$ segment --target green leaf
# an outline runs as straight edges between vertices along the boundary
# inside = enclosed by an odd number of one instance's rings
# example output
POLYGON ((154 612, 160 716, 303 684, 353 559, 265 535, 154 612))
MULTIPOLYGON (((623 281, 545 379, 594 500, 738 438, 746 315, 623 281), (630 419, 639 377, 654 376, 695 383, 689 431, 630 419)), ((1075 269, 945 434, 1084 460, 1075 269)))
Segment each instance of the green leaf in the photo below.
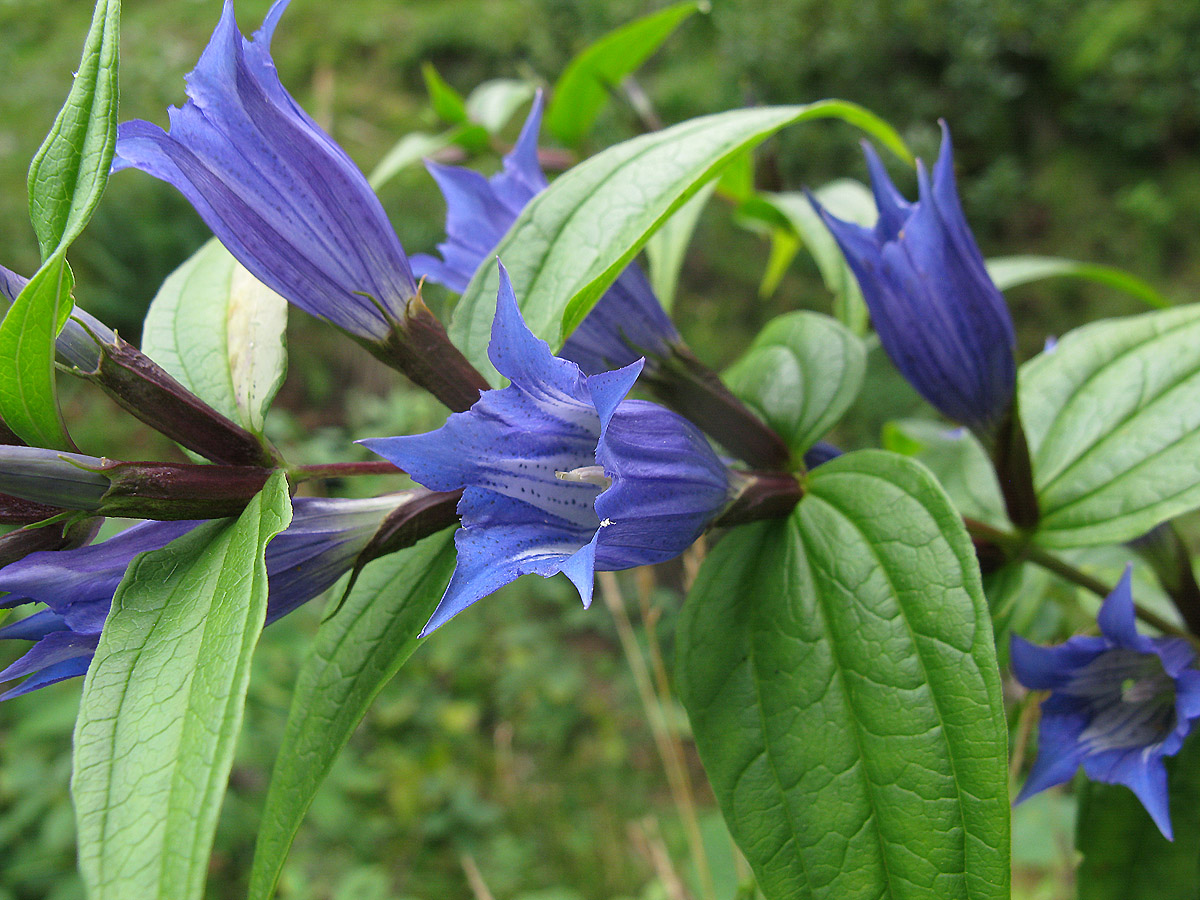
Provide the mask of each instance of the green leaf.
POLYGON ((288 525, 291 515, 286 479, 276 472, 238 519, 208 521, 165 547, 134 558, 117 592, 84 684, 76 730, 72 788, 76 807, 80 870, 91 900, 197 900, 202 896, 209 853, 241 723, 252 653, 264 621, 268 587, 263 555, 267 543, 288 525))
POLYGON ((0 324, 0 358, 9 362, 0 368, 0 418, 29 445, 66 450, 74 449, 59 412, 55 385, 54 346, 60 322, 71 309, 70 296, 74 279, 61 251, 45 262, 23 289, 0 324))
POLYGON ((1081 900, 1196 900, 1200 886, 1200 742, 1194 734, 1175 758, 1167 760, 1171 814, 1175 840, 1169 843, 1161 834, 1134 794, 1126 786, 1084 782, 1079 810, 1076 845, 1083 857, 1077 872, 1077 897, 1081 900))
POLYGON ((73 241, 89 220, 107 183, 115 146, 117 123, 117 95, 120 0, 98 0, 79 66, 65 104, 31 164, 28 179, 30 213, 44 260, 73 241))
POLYGON ((806 495, 788 521, 765 522, 733 530, 707 557, 681 617, 679 643, 679 687, 706 771, 731 830, 767 899, 1007 900, 1009 881, 1009 821, 1005 724, 995 653, 975 555, 960 519, 930 473, 909 459, 878 451, 861 451, 832 460, 809 474, 806 495))
POLYGON ((1200 506, 1200 306, 1190 306, 1093 323, 1067 334, 1052 351, 1041 354, 1021 367, 1018 384, 1022 419, 1030 446, 1035 482, 1042 515, 1037 540, 1045 546, 1062 547, 1123 542, 1142 534, 1160 522, 1200 506))
POLYGON ((461 124, 467 121, 467 113, 464 98, 441 77, 431 62, 426 61, 422 65, 422 75, 435 113, 448 124, 461 124))
POLYGON ((0 379, 0 416, 18 435, 32 445, 64 449, 72 448, 58 408, 54 368, 55 338, 71 312, 73 283, 64 252, 89 221, 107 182, 114 150, 117 122, 117 85, 120 0, 98 0, 75 79, 64 105, 30 167, 28 185, 31 218, 44 262, 0 323, 0 357, 8 362, 0 379))
POLYGON ((883 438, 884 448, 916 459, 930 469, 946 491, 960 514, 1003 529, 1011 529, 995 470, 982 446, 968 429, 951 427, 942 422, 925 419, 905 419, 888 422, 884 429, 883 438))
POLYGON ((791 229, 775 228, 770 231, 770 250, 767 263, 758 288, 759 299, 769 299, 775 292, 802 245, 791 229))
POLYGON ((267 900, 272 894, 292 842, 310 803, 341 750, 379 691, 393 677, 417 646, 417 636, 439 601, 456 563, 452 529, 448 530, 368 566, 337 613, 323 624, 298 679, 282 745, 278 754, 264 808, 250 880, 250 900, 267 900))
POLYGON ((674 304, 678 282, 687 249, 698 223, 700 215, 713 193, 715 182, 709 182, 675 212, 647 242, 645 248, 649 264, 649 279, 655 293, 664 309, 669 313, 674 304))
POLYGON ((625 77, 635 71, 651 56, 682 22, 700 9, 701 5, 693 0, 687 0, 638 19, 607 34, 585 49, 570 62, 554 86, 545 120, 547 130, 569 147, 578 145, 590 129, 607 101, 611 91, 625 77))
POLYGON ((558 347, 656 230, 736 155, 758 144, 787 125, 818 119, 838 119, 859 127, 898 154, 908 156, 902 140, 889 125, 862 107, 836 99, 806 105, 736 110, 695 119, 615 145, 566 172, 531 201, 472 280, 456 306, 450 330, 455 342, 482 373, 497 377, 486 355, 499 278, 492 257, 499 256, 507 267, 526 321, 534 334, 558 347))
POLYGON ((493 79, 480 84, 471 92, 466 101, 466 114, 470 121, 482 126, 488 133, 495 134, 501 131, 523 105, 532 99, 536 91, 535 85, 527 81, 512 79, 493 79))
MULTIPOLYGON (((801 193, 789 192, 763 195, 785 218, 808 250, 817 266, 824 283, 833 295, 835 316, 856 334, 865 334, 868 326, 868 313, 858 284, 833 236, 805 196, 801 193)), ((821 204, 837 218, 868 227, 873 225, 877 215, 873 198, 868 188, 853 179, 842 179, 820 187, 813 192, 821 204)))
POLYGON ((861 387, 866 363, 866 354, 861 341, 833 318, 816 313, 799 310, 773 319, 756 338, 744 356, 724 373, 723 380, 736 395, 762 416, 769 426, 780 434, 797 459, 832 428, 855 400, 861 387))
POLYGON ((1152 307, 1167 308, 1171 306, 1170 301, 1146 281, 1115 267, 1060 258, 1027 255, 989 259, 986 264, 989 274, 1001 291, 1046 278, 1063 276, 1087 279, 1123 291, 1152 307))
POLYGON ((142 349, 178 381, 224 416, 261 435, 265 413, 283 380, 287 366, 286 341, 287 302, 248 273, 215 238, 210 240, 166 279, 151 304, 144 324, 142 349))

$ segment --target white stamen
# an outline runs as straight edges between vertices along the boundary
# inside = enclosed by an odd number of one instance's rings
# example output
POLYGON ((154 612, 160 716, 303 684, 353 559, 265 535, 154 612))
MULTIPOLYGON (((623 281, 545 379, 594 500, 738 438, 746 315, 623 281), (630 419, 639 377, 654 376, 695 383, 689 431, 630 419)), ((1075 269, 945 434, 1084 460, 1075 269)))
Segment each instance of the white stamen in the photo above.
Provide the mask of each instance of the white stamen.
POLYGON ((557 479, 564 481, 591 484, 606 489, 612 485, 612 479, 605 474, 602 465, 580 467, 569 471, 556 471, 555 475, 557 479))
POLYGON ((600 523, 601 528, 613 525, 612 519, 606 517, 600 523))

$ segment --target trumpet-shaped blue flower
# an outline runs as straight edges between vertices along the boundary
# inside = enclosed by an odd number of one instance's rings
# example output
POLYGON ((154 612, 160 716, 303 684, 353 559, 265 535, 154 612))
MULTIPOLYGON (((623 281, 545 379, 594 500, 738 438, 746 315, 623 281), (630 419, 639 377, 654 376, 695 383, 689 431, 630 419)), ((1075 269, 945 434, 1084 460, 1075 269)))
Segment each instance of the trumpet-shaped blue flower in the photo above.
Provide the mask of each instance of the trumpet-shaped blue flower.
MULTIPOLYGON (((538 160, 537 144, 542 112, 542 98, 539 92, 513 150, 503 158, 501 171, 489 178, 467 168, 428 163, 427 167, 442 191, 447 202, 446 241, 438 245, 442 259, 420 253, 412 258, 414 272, 455 291, 463 292, 475 271, 491 254, 529 201, 548 185, 538 160)), ((562 347, 561 356, 576 363, 586 373, 593 374, 630 364, 644 356, 648 367, 653 367, 681 339, 639 266, 632 264, 626 268, 562 347)))
POLYGON ((918 162, 919 201, 910 203, 898 192, 872 148, 864 145, 879 217, 873 229, 836 219, 809 196, 839 244, 860 285, 882 345, 901 373, 933 406, 952 419, 983 433, 1003 419, 1011 406, 1015 384, 1014 329, 1004 299, 987 274, 980 251, 967 224, 956 191, 950 134, 944 123, 942 144, 931 181, 922 163, 918 162))
POLYGON ((362 443, 411 474, 416 481, 435 491, 465 488, 458 509, 464 526, 456 535, 458 566, 441 602, 422 634, 427 634, 473 603, 524 574, 566 574, 577 588, 586 607, 591 601, 594 570, 616 570, 664 561, 684 551, 726 504, 730 487, 727 472, 699 431, 680 416, 649 402, 624 399, 641 370, 641 360, 618 370, 585 376, 574 362, 554 357, 546 343, 533 336, 524 324, 506 272, 502 269, 489 353, 493 365, 512 382, 507 388, 485 392, 469 411, 451 415, 442 429, 423 435, 374 439, 362 443))
POLYGON ((1052 691, 1042 706, 1037 760, 1016 802, 1049 787, 1068 781, 1081 764, 1091 780, 1126 785, 1134 792, 1166 838, 1171 839, 1166 773, 1162 759, 1177 753, 1200 715, 1200 672, 1192 667, 1196 654, 1187 641, 1179 638, 1149 638, 1137 632, 1131 586, 1131 568, 1127 568, 1119 584, 1104 602, 1098 617, 1101 636, 1077 636, 1054 648, 1037 647, 1014 635, 1011 644, 1012 669, 1018 680, 1028 688, 1052 691))
MULTIPOLYGON (((0 700, 24 694, 49 684, 83 674, 90 664, 117 588, 134 556, 160 548, 201 524, 196 521, 146 521, 135 525, 102 542, 71 550, 37 552, 0 569, 0 591, 8 591, 0 606, 7 608, 40 601, 48 607, 0 630, 0 639, 19 639, 37 642, 24 656, 0 672, 0 682, 31 676, 2 696, 0 700)), ((293 518, 289 527, 269 543, 265 556, 269 588, 266 622, 272 622, 324 592, 351 567, 384 518, 403 498, 388 496, 363 500, 300 498, 293 501, 293 518)))
POLYGON ((113 169, 138 168, 178 188, 222 243, 259 280, 301 308, 368 342, 382 342, 404 316, 406 304, 417 292, 408 260, 382 207, 362 173, 339 146, 301 108, 281 84, 269 51, 270 39, 289 0, 277 0, 253 40, 246 41, 237 29, 231 0, 226 0, 220 22, 187 83, 188 103, 169 110, 169 133, 146 120, 120 124, 113 169))

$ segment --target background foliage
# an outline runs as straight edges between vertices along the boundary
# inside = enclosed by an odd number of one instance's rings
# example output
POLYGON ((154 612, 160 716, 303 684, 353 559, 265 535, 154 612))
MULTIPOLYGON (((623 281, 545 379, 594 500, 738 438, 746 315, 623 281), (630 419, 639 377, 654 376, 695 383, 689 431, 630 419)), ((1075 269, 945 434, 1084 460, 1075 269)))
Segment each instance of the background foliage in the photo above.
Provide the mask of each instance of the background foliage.
MULTIPOLYGON (((753 102, 792 103, 833 96, 863 103, 896 125, 919 154, 934 157, 938 116, 952 123, 966 211, 987 256, 1040 252, 1120 265, 1149 280, 1175 301, 1189 300, 1200 277, 1200 119, 1200 6, 1152 0, 771 0, 715 0, 711 16, 693 17, 638 76, 666 122, 753 102)), ((292 853, 281 887, 282 898, 468 897, 474 867, 495 896, 542 900, 667 896, 670 882, 655 866, 657 840, 688 880, 684 836, 611 614, 600 604, 586 615, 557 583, 531 579, 480 606, 441 632, 382 694, 321 793, 292 853)), ((661 4, 630 0, 578 4, 564 0, 346 0, 333 6, 295 0, 273 47, 283 81, 368 171, 405 132, 435 128, 420 70, 427 60, 460 92, 498 75, 554 79, 575 52, 607 30, 661 4)), ((77 682, 0 705, 0 898, 78 898, 67 793, 70 730, 79 699, 77 682)), ((0 106, 0 263, 30 275, 39 257, 25 209, 25 170, 65 93, 91 10, 68 0, 0 0, 0 83, 15 85, 0 106)), ((433 427, 440 411, 338 338, 293 315, 295 364, 266 428, 297 463, 345 457, 347 439, 433 427)), ((157 181, 129 174, 118 177, 72 255, 80 303, 131 337, 162 279, 208 236, 179 195, 157 181)), ((786 310, 829 305, 817 271, 801 254, 770 298, 755 297, 767 254, 760 238, 731 224, 724 208, 704 213, 675 309, 689 343, 715 365, 731 361, 765 321, 786 310)), ((242 896, 257 817, 299 661, 321 613, 315 606, 264 633, 209 883, 213 897, 242 896)), ((131 1, 123 15, 121 118, 145 117, 162 123, 220 12, 216 0, 131 1)), ((849 129, 830 126, 788 131, 758 154, 759 186, 787 190, 863 172, 849 129)), ((1037 898, 1058 896, 1069 874, 1072 797, 1049 794, 1017 810, 1017 889, 1037 898)), ((1049 281, 1010 293, 1025 357, 1049 335, 1102 315, 1135 311, 1134 300, 1083 282, 1049 281)), ((83 451, 168 458, 174 451, 134 426, 114 435, 110 408, 97 393, 66 384, 66 416, 83 451)), ((441 233, 442 203, 430 179, 415 167, 384 186, 383 200, 409 252, 427 250, 441 233)), ((648 596, 669 667, 681 571, 668 569, 648 596)), ((703 823, 724 897, 732 897, 738 874, 710 796, 702 795, 703 823)), ((593 136, 592 150, 639 127, 627 106, 610 104, 593 136)), ((861 409, 850 417, 863 430, 842 436, 847 446, 877 445, 884 411, 861 409)), ((242 0, 237 15, 247 29, 262 19, 267 0, 242 0)), ((884 397, 888 374, 873 361, 871 397, 884 397)), ((684 728, 682 714, 669 707, 670 727, 684 728)), ((1033 623, 1049 637, 1058 622, 1033 623)))

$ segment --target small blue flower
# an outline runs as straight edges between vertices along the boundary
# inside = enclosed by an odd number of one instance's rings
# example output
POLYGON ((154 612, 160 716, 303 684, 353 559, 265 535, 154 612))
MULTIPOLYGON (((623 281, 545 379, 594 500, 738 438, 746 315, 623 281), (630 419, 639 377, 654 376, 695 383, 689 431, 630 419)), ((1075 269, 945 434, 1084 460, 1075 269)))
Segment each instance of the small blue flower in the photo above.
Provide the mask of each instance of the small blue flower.
POLYGON ((1115 589, 1106 599, 1097 618, 1102 636, 1077 636, 1054 648, 1037 647, 1014 635, 1011 642, 1012 671, 1027 688, 1052 691, 1043 703, 1037 759, 1016 803, 1051 786, 1067 782, 1081 764, 1087 776, 1095 781, 1126 785, 1135 793, 1165 837, 1171 839, 1166 773, 1162 759, 1177 753, 1200 715, 1200 672, 1191 667, 1197 655, 1185 638, 1147 638, 1136 631, 1130 566, 1115 589))
POLYGON ((980 251, 967 224, 956 191, 950 135, 944 123, 942 145, 931 182, 922 163, 918 162, 919 201, 909 204, 894 186, 874 150, 864 145, 879 217, 873 229, 836 219, 809 197, 836 239, 860 285, 882 345, 901 373, 930 403, 948 417, 984 434, 1004 418, 1011 406, 1015 384, 1014 329, 1004 299, 987 274, 980 251))
MULTIPOLYGON (((412 258, 414 272, 458 292, 464 291, 475 271, 491 254, 529 201, 548 185, 536 155, 543 99, 539 93, 513 150, 503 158, 501 171, 489 178, 467 168, 428 163, 427 167, 442 191, 447 202, 446 241, 438 245, 442 259, 420 253, 412 258)), ((681 340, 640 267, 633 263, 625 269, 563 346, 560 356, 576 363, 585 373, 592 374, 628 365, 644 356, 649 370, 681 340)))
MULTIPOLYGON (((19 639, 37 642, 26 654, 0 673, 0 682, 31 676, 1 697, 1 701, 86 672, 91 661, 116 590, 131 560, 138 554, 159 549, 201 524, 196 521, 147 521, 136 524, 103 542, 71 550, 37 552, 0 569, 0 590, 9 592, 0 603, 0 609, 41 601, 48 607, 0 630, 0 639, 19 639)), ((324 592, 351 567, 384 518, 403 499, 395 495, 361 500, 302 498, 294 499, 292 524, 269 543, 265 556, 269 587, 266 623, 272 622, 324 592)))
POLYGON ((577 588, 586 607, 591 601, 594 570, 616 570, 668 560, 687 548, 729 501, 729 475, 699 431, 683 418, 650 402, 623 399, 641 371, 641 360, 618 370, 585 376, 575 363, 557 357, 525 327, 507 273, 501 267, 499 295, 488 355, 498 371, 512 382, 507 388, 485 392, 468 412, 451 415, 442 429, 423 435, 374 439, 361 442, 432 490, 465 489, 458 508, 464 527, 455 535, 459 563, 446 593, 422 634, 428 634, 465 608, 523 574, 566 574, 577 588))
POLYGON ((219 24, 187 83, 188 103, 169 110, 170 132, 143 120, 120 124, 113 169, 138 168, 180 190, 223 244, 259 280, 301 308, 368 342, 382 342, 403 319, 407 303, 417 292, 409 262, 382 207, 362 173, 339 146, 301 108, 282 86, 269 51, 270 39, 289 0, 277 0, 253 40, 246 41, 237 29, 231 0, 226 0, 219 24))

